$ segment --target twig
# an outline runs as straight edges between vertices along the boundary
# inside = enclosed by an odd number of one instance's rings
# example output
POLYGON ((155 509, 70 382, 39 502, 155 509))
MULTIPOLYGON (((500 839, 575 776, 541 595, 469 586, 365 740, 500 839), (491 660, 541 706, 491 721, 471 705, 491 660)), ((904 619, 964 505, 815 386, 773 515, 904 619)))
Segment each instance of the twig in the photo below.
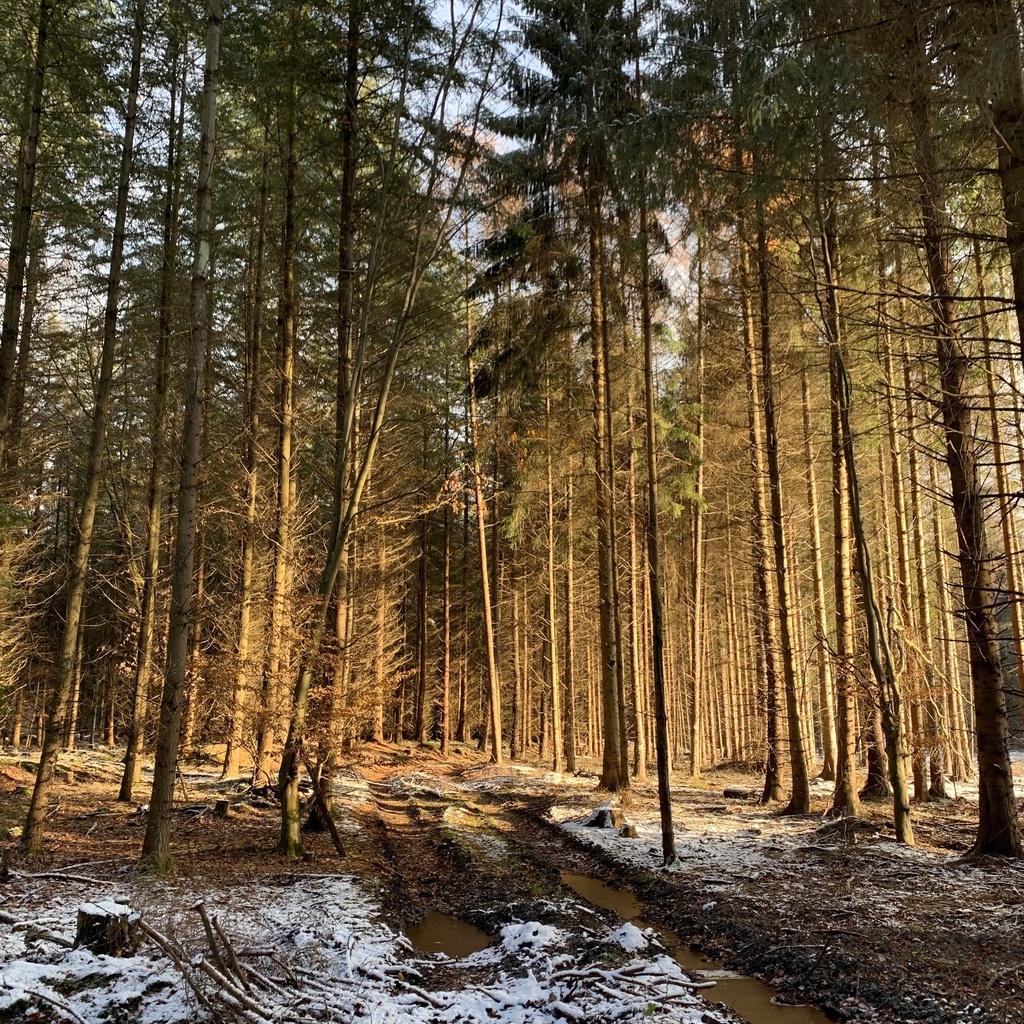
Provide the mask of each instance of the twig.
POLYGON ((39 939, 70 949, 74 948, 74 943, 65 937, 48 931, 39 926, 34 924, 30 924, 27 929, 24 937, 26 944, 32 941, 39 939))
POLYGON ((35 873, 12 873, 12 877, 18 879, 42 879, 68 881, 92 885, 114 885, 114 881, 103 880, 86 876, 73 875, 58 871, 47 871, 35 873))
POLYGON ((201 900, 192 907, 200 916, 210 951, 219 969, 226 975, 230 975, 230 971, 221 958, 212 927, 204 905, 201 900))
POLYGON ((171 960, 173 964, 194 992, 200 1004, 206 1009, 212 1013, 214 1008, 211 1002, 188 971, 168 939, 151 927, 143 920, 139 918, 138 925, 140 930, 152 940, 171 960))
POLYGON ((417 996, 431 1006, 437 1009, 448 1009, 448 1004, 438 999, 424 989, 378 971, 360 964, 357 970, 365 976, 377 981, 394 983, 399 987, 417 996))
POLYGON ((229 962, 235 973, 247 991, 251 991, 246 972, 238 960, 233 947, 227 935, 220 925, 218 916, 214 915, 212 922, 213 926, 223 945, 227 954, 229 962))
POLYGON ((197 968, 213 980, 222 991, 218 993, 223 998, 225 994, 229 995, 243 1007, 252 1011, 262 1020, 268 1019, 262 1008, 248 995, 241 989, 237 987, 227 975, 220 972, 205 959, 200 957, 196 963, 197 968))
POLYGON ((34 990, 25 989, 26 994, 57 1007, 60 1011, 69 1015, 82 1024, 89 1024, 68 1005, 56 998, 34 990))
POLYGON ((995 973, 984 987, 983 991, 988 992, 994 986, 996 982, 1006 976, 1020 971, 1024 966, 1024 962, 1020 962, 995 973))

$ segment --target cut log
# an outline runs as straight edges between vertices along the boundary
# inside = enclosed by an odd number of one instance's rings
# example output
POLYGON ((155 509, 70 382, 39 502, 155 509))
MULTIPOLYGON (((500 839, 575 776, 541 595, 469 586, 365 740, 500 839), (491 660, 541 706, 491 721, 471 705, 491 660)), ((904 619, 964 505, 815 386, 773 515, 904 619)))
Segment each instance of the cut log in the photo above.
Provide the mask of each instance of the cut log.
POLYGON ((726 799, 749 800, 753 794, 749 790, 737 787, 728 787, 723 790, 723 795, 726 799))
POLYGON ((78 909, 76 933, 73 948, 85 947, 95 953, 121 957, 134 954, 138 941, 138 929, 128 906, 108 901, 81 904, 78 909))
POLYGON ((626 823, 619 830, 619 836, 625 838, 634 839, 638 839, 639 837, 636 827, 632 824, 626 823))

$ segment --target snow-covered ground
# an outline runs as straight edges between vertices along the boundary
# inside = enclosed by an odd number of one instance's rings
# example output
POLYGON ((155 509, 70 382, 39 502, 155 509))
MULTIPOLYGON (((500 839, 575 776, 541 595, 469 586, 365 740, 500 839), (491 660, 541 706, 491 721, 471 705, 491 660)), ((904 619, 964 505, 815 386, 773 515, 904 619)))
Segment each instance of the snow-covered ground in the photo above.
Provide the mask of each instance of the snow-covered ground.
POLYGON ((295 875, 229 887, 190 885, 100 874, 94 881, 68 870, 68 878, 23 874, 9 880, 0 906, 6 926, 0 926, 0 1019, 18 1021, 46 1020, 159 1024, 204 1020, 373 1022, 546 1024, 557 1021, 671 1020, 680 1024, 726 1020, 701 1001, 681 968, 659 948, 655 936, 628 927, 575 932, 531 921, 508 923, 488 948, 458 960, 415 952, 408 939, 383 923, 376 894, 355 877, 295 875), (126 905, 166 941, 182 967, 145 935, 133 956, 113 957, 61 945, 73 938, 79 905, 100 900, 126 905), (222 941, 213 953, 194 905, 201 900, 210 920, 219 922, 243 968, 234 973, 222 941), (428 977, 441 968, 446 984, 436 987, 428 977), (230 984, 202 972, 204 963, 230 984))

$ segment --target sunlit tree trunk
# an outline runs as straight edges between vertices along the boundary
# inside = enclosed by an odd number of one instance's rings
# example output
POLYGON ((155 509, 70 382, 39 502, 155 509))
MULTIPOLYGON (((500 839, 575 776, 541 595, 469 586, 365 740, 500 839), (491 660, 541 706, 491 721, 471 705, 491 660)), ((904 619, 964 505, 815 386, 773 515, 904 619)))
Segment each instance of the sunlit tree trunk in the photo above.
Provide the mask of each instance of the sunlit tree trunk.
POLYGON ((260 196, 254 243, 247 280, 246 311, 246 346, 244 370, 245 442, 245 517, 242 541, 238 639, 236 649, 237 661, 230 713, 230 720, 222 778, 235 778, 241 769, 241 753, 253 682, 252 623, 255 592, 254 571, 258 539, 257 522, 260 453, 259 436, 262 382, 262 347, 267 209, 269 197, 269 159, 265 154, 262 167, 260 196))
MULTIPOLYGON (((102 475, 107 428, 112 402, 124 244, 138 105, 142 44, 145 25, 145 0, 136 0, 130 75, 107 288, 100 362, 83 496, 78 515, 73 557, 69 569, 65 615, 55 683, 47 718, 45 735, 22 843, 27 852, 36 853, 41 849, 45 820, 75 674, 75 660, 85 593, 87 571, 102 475)), ((10 422, 0 409, 0 437, 10 422)))
POLYGON ((568 456, 566 462, 566 508, 565 523, 566 553, 564 583, 565 608, 564 613, 564 675, 566 700, 565 741, 566 768, 570 772, 576 772, 577 732, 577 707, 575 661, 576 632, 575 627, 575 575, 574 552, 573 507, 573 457, 568 456))
POLYGON ((600 203, 594 183, 590 183, 587 192, 590 269, 590 318, 594 455, 598 544, 598 573, 601 658, 601 691, 603 759, 600 783, 603 788, 613 791, 629 787, 628 763, 623 765, 621 728, 622 714, 620 684, 622 673, 618 620, 619 615, 614 542, 612 455, 609 446, 611 412, 609 406, 605 303, 603 293, 603 252, 600 203))
POLYGON ((676 855, 670 785, 670 762, 665 670, 664 615, 661 584, 661 557, 658 508, 658 445, 655 410, 654 367, 650 278, 647 201, 644 196, 640 212, 641 328, 644 357, 645 437, 647 464, 647 534, 648 580, 652 626, 651 646, 655 708, 655 739, 663 862, 667 865, 676 861, 676 855))
POLYGON ((208 313, 211 292, 209 279, 212 185, 216 136, 216 109, 221 11, 219 0, 208 0, 207 44, 202 103, 202 144, 199 171, 191 288, 190 337, 186 383, 186 412, 181 445, 181 464, 167 657, 157 741, 155 773, 142 852, 143 860, 159 870, 169 862, 170 830, 176 772, 182 701, 185 693, 189 629, 192 607, 201 436, 204 408, 208 313))
POLYGON ((490 758, 493 764, 503 763, 500 678, 495 643, 492 596, 486 537, 487 506, 484 496, 482 475, 479 457, 479 430, 475 392, 475 379, 472 357, 468 356, 470 442, 473 455, 472 471, 477 525, 477 543, 480 565, 484 626, 484 643, 487 661, 487 698, 489 717, 491 752, 490 758))
POLYGON ((741 241, 740 281, 744 328, 749 448, 752 496, 751 529, 758 651, 764 669, 766 729, 765 777, 762 795, 762 801, 780 801, 785 798, 780 776, 779 757, 778 683, 773 608, 773 590, 770 583, 768 517, 765 510, 763 449, 760 414, 760 376, 758 372, 756 332, 751 290, 749 259, 746 242, 741 241))
POLYGON ((807 476, 807 493, 813 586, 814 641, 817 654, 820 712, 823 752, 822 779, 834 780, 836 776, 836 750, 837 744, 833 687, 832 661, 829 655, 829 635, 827 622, 819 506, 812 439, 810 394, 807 370, 804 366, 801 371, 801 385, 804 439, 804 452, 807 476))
POLYGON ((278 342, 276 426, 277 430, 276 466, 277 484, 267 655, 264 668, 263 715, 257 737, 256 778, 271 781, 287 695, 285 634, 289 615, 295 506, 293 468, 295 364, 297 343, 295 262, 296 232, 296 188, 298 172, 296 110, 298 85, 293 81, 288 84, 287 108, 285 112, 283 170, 284 179, 283 220, 278 310, 279 329, 278 342))
POLYGON ((772 531, 781 663, 787 716, 792 793, 784 813, 801 814, 810 811, 810 792, 794 660, 794 635, 792 617, 793 604, 785 530, 777 419, 774 393, 766 238, 763 221, 759 212, 756 253, 758 287, 760 298, 760 346, 763 406, 772 531))
POLYGON ((697 319, 695 365, 697 391, 696 464, 694 487, 695 499, 691 506, 690 519, 692 536, 690 646, 692 654, 691 666, 693 703, 690 738, 690 759, 689 768, 691 777, 699 778, 702 765, 702 748, 704 741, 702 718, 707 699, 704 675, 705 623, 705 549, 704 492, 704 439, 705 359, 703 334, 704 298, 704 269, 700 238, 698 234, 697 269, 697 319))
POLYGON ((939 168, 933 108, 925 75, 927 61, 919 5, 913 3, 907 43, 915 59, 909 107, 915 138, 915 167, 918 176, 924 251, 931 293, 931 305, 940 387, 940 410, 945 436, 954 515, 957 528, 960 568, 976 721, 977 756, 979 768, 979 825, 973 853, 1023 856, 1012 778, 1003 675, 1000 657, 999 633, 992 596, 997 590, 978 472, 978 456, 968 378, 972 362, 963 345, 956 313, 951 244, 951 227, 939 168))

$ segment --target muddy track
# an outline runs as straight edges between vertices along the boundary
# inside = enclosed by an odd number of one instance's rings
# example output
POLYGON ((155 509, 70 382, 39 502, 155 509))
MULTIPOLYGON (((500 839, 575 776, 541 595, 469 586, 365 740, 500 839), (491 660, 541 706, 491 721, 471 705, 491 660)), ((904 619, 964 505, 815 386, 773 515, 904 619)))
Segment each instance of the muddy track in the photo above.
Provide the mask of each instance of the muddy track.
POLYGON ((368 856, 385 882, 384 907, 396 926, 416 921, 433 910, 447 913, 490 931, 514 919, 531 919, 553 924, 566 922, 555 902, 571 894, 559 881, 559 869, 570 863, 579 863, 582 869, 598 870, 597 862, 580 851, 573 857, 572 845, 543 829, 544 841, 525 841, 541 810, 489 797, 469 799, 447 786, 443 795, 428 788, 410 789, 393 780, 368 781, 375 812, 361 822, 373 848, 368 856))
MULTIPOLYGON (((560 881, 561 870, 575 871, 633 891, 643 904, 645 920, 671 929, 687 942, 744 973, 771 981, 785 998, 813 1003, 838 1020, 924 1024, 958 1024, 971 994, 947 975, 942 964, 912 963, 911 957, 920 957, 919 938, 831 920, 811 905, 804 920, 781 920, 769 893, 759 892, 757 882, 737 882, 729 891, 709 884, 698 874, 666 876, 652 871, 627 875, 597 849, 586 850, 544 816, 550 801, 542 797, 471 792, 458 785, 462 773, 450 769, 412 785, 396 765, 368 776, 374 812, 364 824, 372 859, 387 887, 385 909, 399 928, 435 909, 492 931, 515 919, 568 924, 566 908, 579 900, 560 881)), ((825 878, 849 876, 847 884, 870 885, 864 864, 832 864, 825 878)), ((1001 1024, 1018 1018, 999 1008, 975 1010, 971 1019, 978 1024, 1001 1024)), ((608 924, 614 917, 597 911, 608 924)))

